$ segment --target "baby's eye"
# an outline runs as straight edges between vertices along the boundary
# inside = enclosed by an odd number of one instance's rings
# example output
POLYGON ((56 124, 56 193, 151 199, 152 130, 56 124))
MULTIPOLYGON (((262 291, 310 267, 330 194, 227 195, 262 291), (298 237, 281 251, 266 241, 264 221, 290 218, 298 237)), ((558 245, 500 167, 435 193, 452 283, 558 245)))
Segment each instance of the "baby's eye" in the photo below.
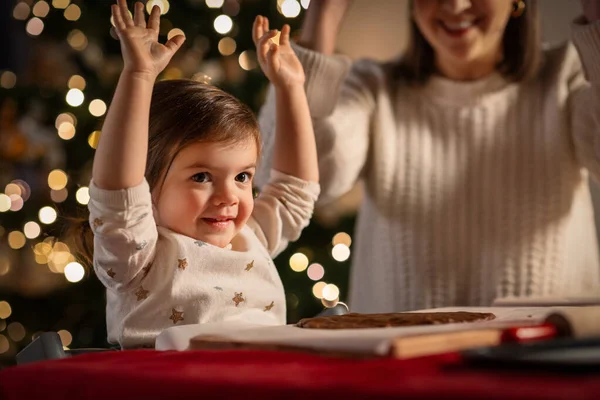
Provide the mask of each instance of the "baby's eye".
POLYGON ((201 172, 192 176, 192 180, 199 183, 204 183, 209 181, 209 174, 205 172, 201 172))
POLYGON ((252 178, 252 174, 251 174, 247 172, 245 172, 238 174, 235 179, 237 180, 236 181, 243 183, 249 183, 252 178))

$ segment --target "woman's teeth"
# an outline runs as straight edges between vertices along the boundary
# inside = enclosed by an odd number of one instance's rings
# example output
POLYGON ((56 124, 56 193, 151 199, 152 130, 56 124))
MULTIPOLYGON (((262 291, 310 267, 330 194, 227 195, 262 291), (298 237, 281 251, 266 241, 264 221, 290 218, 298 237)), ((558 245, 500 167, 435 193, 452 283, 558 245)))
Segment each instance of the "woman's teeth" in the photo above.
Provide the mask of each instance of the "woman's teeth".
POLYGON ((467 29, 473 26, 474 25, 474 21, 468 21, 464 20, 466 21, 454 22, 445 22, 443 23, 445 27, 449 30, 454 31, 458 31, 467 29))

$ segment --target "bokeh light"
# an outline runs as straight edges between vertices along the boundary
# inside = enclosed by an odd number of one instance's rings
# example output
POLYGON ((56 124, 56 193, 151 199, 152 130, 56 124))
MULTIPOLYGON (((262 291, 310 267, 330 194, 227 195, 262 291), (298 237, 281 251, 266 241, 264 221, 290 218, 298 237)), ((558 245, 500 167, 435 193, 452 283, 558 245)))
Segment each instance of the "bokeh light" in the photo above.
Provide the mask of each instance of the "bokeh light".
POLYGON ((78 89, 70 89, 67 94, 66 96, 66 100, 69 105, 73 107, 77 107, 81 105, 84 101, 84 95, 82 91, 78 89))
POLYGON ((57 332, 61 340, 63 346, 67 346, 71 345, 73 338, 71 334, 71 333, 66 330, 60 330, 57 332))
POLYGON ((38 237, 41 233, 41 229, 40 225, 33 221, 29 221, 24 225, 24 229, 23 229, 25 236, 29 239, 34 239, 38 237))
POLYGON ((324 268, 321 264, 315 263, 309 266, 307 270, 307 274, 310 279, 314 281, 318 281, 324 277, 325 272, 324 268))
POLYGON ((13 10, 13 18, 17 20, 26 20, 28 17, 30 12, 30 8, 28 4, 24 2, 20 2, 18 3, 17 3, 13 10))
POLYGON ((50 6, 49 5, 46 1, 42 0, 36 3, 33 8, 33 14, 38 17, 43 18, 47 16, 50 10, 50 6))
POLYGON ((150 14, 152 10, 152 9, 155 5, 159 7, 161 11, 161 15, 167 14, 170 8, 170 4, 169 1, 165 0, 149 0, 146 4, 146 10, 148 14, 150 14))
POLYGON ((214 27, 215 31, 221 34, 226 34, 231 31, 231 30, 233 26, 233 22, 231 18, 229 16, 222 14, 215 18, 214 23, 214 27))
POLYGON ((320 281, 320 282, 315 283, 312 288, 312 292, 315 298, 322 299, 323 297, 323 290, 327 284, 324 282, 320 281))
POLYGON ((89 188, 84 186, 84 187, 79 188, 76 192, 76 198, 77 202, 83 205, 87 205, 89 203, 90 197, 89 192, 89 188))
POLYGON ((107 108, 106 104, 103 100, 99 99, 94 99, 96 100, 91 101, 89 105, 89 110, 90 114, 96 117, 99 117, 105 114, 107 110, 107 108))
POLYGON ((289 260, 289 264, 292 270, 296 272, 300 272, 304 271, 308 267, 309 261, 308 257, 305 254, 301 253, 296 253, 291 256, 289 260))
POLYGON ((63 171, 59 169, 55 169, 49 173, 48 178, 48 185, 51 189, 56 190, 60 190, 66 187, 68 182, 68 178, 67 174, 63 171))
POLYGON ((24 247, 26 242, 26 239, 23 233, 19 231, 14 231, 9 233, 8 238, 8 243, 10 248, 15 250, 20 249, 24 247))
POLYGON ((91 148, 96 149, 100 138, 101 132, 102 131, 93 131, 88 137, 88 143, 91 148))
POLYGON ((223 6, 224 4, 224 0, 206 0, 206 3, 207 7, 212 8, 219 8, 223 6))
POLYGON ((68 7, 70 3, 70 0, 53 0, 52 5, 54 8, 59 9, 64 9, 68 7))
POLYGON ((281 13, 287 18, 294 18, 298 16, 300 14, 301 10, 301 6, 298 2, 297 0, 285 0, 281 5, 280 10, 281 8, 281 13))
POLYGON ((38 215, 40 221, 44 224, 51 224, 55 222, 57 218, 57 213, 55 209, 49 206, 44 206, 46 207, 41 208, 38 215))
POLYGON ((85 273, 84 269, 82 265, 76 262, 72 262, 67 264, 64 271, 65 276, 68 281, 73 283, 81 281, 83 278, 85 273))
POLYGON ((241 68, 247 71, 251 70, 257 67, 256 55, 255 51, 251 50, 247 50, 243 52, 242 52, 239 57, 239 64, 241 68))
POLYGON ((69 122, 64 122, 59 126, 58 131, 58 135, 61 139, 65 140, 69 140, 73 138, 75 136, 76 132, 75 126, 69 122))
POLYGON ((323 299, 330 301, 333 301, 339 298, 339 293, 340 295, 339 288, 334 284, 328 284, 323 288, 322 293, 323 299))
POLYGON ((11 89, 15 86, 17 81, 17 77, 15 73, 7 70, 7 71, 2 72, 2 74, 0 74, 0 87, 4 88, 5 89, 11 89))
POLYGON ((234 39, 233 39, 229 37, 224 37, 219 41, 218 45, 218 49, 221 55, 226 56, 228 56, 234 53, 236 49, 237 45, 234 39))
POLYGON ((71 76, 68 82, 68 88, 71 89, 78 89, 82 91, 85 89, 86 85, 86 79, 79 75, 74 75, 72 76, 71 76))
POLYGON ((347 260, 350 256, 350 251, 349 247, 344 244, 340 243, 335 245, 332 250, 332 256, 335 260, 339 262, 343 262, 347 260))
POLYGON ((0 212, 5 212, 11 209, 11 201, 10 197, 5 194, 1 193, 0 194, 0 212))
POLYGON ((7 328, 7 332, 9 336, 13 341, 18 342, 22 340, 23 340, 26 335, 26 331, 24 327, 21 323, 17 322, 13 322, 9 324, 7 328))
POLYGON ((12 309, 9 303, 5 301, 0 301, 0 317, 1 319, 5 319, 9 318, 12 313, 12 309))
POLYGON ((348 247, 350 247, 352 242, 350 235, 344 232, 339 232, 333 237, 332 242, 334 246, 338 244, 343 244, 348 247))
POLYGON ((71 4, 65 9, 64 14, 65 19, 69 21, 77 21, 81 16, 81 10, 79 6, 75 4, 71 4))
POLYGON ((37 36, 41 34, 44 28, 44 23, 40 18, 34 17, 27 22, 26 27, 26 31, 29 35, 33 36, 37 36))

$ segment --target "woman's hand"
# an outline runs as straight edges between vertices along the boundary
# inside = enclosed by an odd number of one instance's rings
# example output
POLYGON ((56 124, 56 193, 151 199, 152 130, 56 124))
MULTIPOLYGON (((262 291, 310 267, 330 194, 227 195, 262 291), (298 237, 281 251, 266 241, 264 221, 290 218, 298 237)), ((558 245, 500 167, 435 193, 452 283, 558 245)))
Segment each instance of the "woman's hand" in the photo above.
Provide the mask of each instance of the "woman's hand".
POLYGON ((588 22, 600 21, 600 0, 581 0, 582 7, 585 16, 588 22))
POLYGON ((133 20, 128 10, 126 0, 117 0, 118 4, 112 5, 111 10, 116 30, 121 43, 121 49, 124 61, 124 72, 146 75, 155 78, 163 71, 175 53, 181 46, 185 40, 184 35, 178 35, 167 41, 164 45, 158 42, 160 23, 160 8, 155 5, 152 9, 147 25, 144 15, 144 5, 139 2, 135 2, 133 20))
POLYGON ((267 18, 262 16, 257 16, 253 25, 253 40, 256 46, 258 59, 261 68, 272 84, 278 87, 282 87, 303 86, 305 79, 304 70, 294 51, 290 45, 290 28, 287 24, 283 26, 279 41, 279 45, 275 44, 272 39, 277 35, 277 30, 269 30, 269 22, 267 18))

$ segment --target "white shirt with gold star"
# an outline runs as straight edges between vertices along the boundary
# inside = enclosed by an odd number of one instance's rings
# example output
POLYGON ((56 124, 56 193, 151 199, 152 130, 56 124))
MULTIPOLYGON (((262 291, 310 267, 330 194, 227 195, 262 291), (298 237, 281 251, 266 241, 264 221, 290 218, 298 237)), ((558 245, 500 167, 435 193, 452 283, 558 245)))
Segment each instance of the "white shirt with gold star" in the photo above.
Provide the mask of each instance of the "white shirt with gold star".
POLYGON ((107 287, 107 326, 109 342, 119 344, 124 348, 153 346, 156 336, 164 330, 175 325, 241 320, 259 324, 276 325, 286 323, 286 306, 283 286, 272 259, 284 249, 290 241, 297 240, 303 228, 308 225, 320 189, 318 185, 272 170, 271 180, 255 201, 254 211, 247 224, 231 242, 231 248, 221 248, 174 232, 155 224, 149 186, 145 180, 136 187, 115 191, 103 190, 90 183, 90 224, 94 233, 94 269, 99 279, 107 287))

